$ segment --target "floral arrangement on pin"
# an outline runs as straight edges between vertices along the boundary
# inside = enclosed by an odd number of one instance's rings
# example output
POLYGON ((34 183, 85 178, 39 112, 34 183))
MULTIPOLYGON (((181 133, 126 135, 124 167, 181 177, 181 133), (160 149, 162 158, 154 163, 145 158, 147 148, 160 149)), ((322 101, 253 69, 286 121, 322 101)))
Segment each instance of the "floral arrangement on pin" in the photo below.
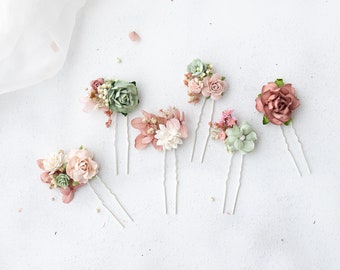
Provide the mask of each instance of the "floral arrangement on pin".
POLYGON ((109 79, 99 78, 90 82, 90 88, 87 88, 88 94, 87 96, 82 98, 81 102, 85 104, 84 111, 89 112, 93 110, 101 110, 108 118, 105 124, 108 129, 112 123, 112 114, 115 118, 114 138, 115 160, 116 175, 118 175, 118 161, 116 140, 117 134, 117 115, 121 114, 126 117, 127 143, 127 152, 126 173, 129 174, 129 154, 130 150, 129 133, 129 121, 128 114, 135 110, 140 101, 136 82, 128 82, 120 80, 115 80, 109 79))
MULTIPOLYGON (((213 66, 210 64, 202 62, 200 59, 194 59, 187 67, 187 72, 184 76, 184 83, 187 87, 187 91, 189 99, 188 102, 190 103, 197 104, 203 96, 204 100, 200 110, 198 122, 197 122, 194 133, 194 141, 190 159, 192 163, 196 146, 197 134, 201 120, 202 113, 207 99, 212 99, 212 106, 210 120, 211 122, 214 113, 214 109, 215 101, 220 100, 227 88, 227 84, 225 81, 225 77, 217 73, 214 73, 213 66)), ((209 137, 209 132, 205 142, 204 150, 201 159, 201 163, 203 162, 206 149, 209 137)))
POLYGON ((102 179, 98 175, 99 169, 99 165, 93 158, 93 154, 87 149, 81 146, 80 148, 72 150, 65 154, 64 150, 60 150, 56 153, 52 153, 46 158, 37 160, 38 167, 43 171, 40 176, 41 181, 49 185, 50 189, 59 189, 62 195, 62 201, 67 204, 73 200, 76 191, 87 184, 92 190, 102 204, 122 227, 124 227, 124 225, 106 205, 104 201, 100 197, 91 184, 94 178, 98 179, 105 187, 114 198, 121 208, 130 219, 132 222, 133 220, 116 196, 102 179))
POLYGON ((283 79, 276 79, 275 82, 270 82, 262 87, 262 91, 257 97, 255 101, 256 103, 256 108, 259 112, 263 114, 263 118, 262 122, 264 126, 270 123, 280 126, 281 131, 288 151, 291 157, 297 171, 300 176, 302 175, 299 167, 293 154, 290 149, 287 138, 284 131, 283 126, 290 126, 297 141, 299 145, 305 161, 308 172, 311 173, 309 164, 305 155, 301 141, 297 135, 293 125, 292 116, 293 112, 300 106, 300 102, 296 95, 296 91, 292 84, 288 83, 284 83, 283 79))
POLYGON ((222 213, 225 213, 228 187, 232 162, 234 155, 234 153, 239 152, 241 153, 241 165, 238 182, 236 194, 233 205, 232 210, 232 214, 234 214, 240 188, 242 176, 242 171, 244 156, 245 155, 251 152, 255 149, 255 143, 257 139, 257 135, 251 126, 248 122, 244 121, 240 124, 238 124, 237 119, 232 116, 233 110, 229 109, 222 112, 222 116, 219 122, 209 123, 211 130, 211 138, 214 140, 218 140, 222 141, 225 145, 228 152, 232 154, 229 160, 228 173, 225 184, 225 189, 223 207, 222 213))
POLYGON ((177 175, 177 156, 176 151, 179 145, 183 144, 183 140, 188 137, 188 130, 184 123, 185 119, 184 112, 180 113, 178 109, 174 107, 170 107, 166 110, 161 109, 156 115, 142 110, 143 116, 132 119, 131 123, 132 127, 139 130, 140 134, 135 138, 135 149, 143 149, 151 143, 155 149, 159 151, 164 151, 163 168, 163 184, 165 207, 165 213, 168 214, 168 208, 166 184, 166 155, 169 150, 174 150, 175 160, 175 214, 177 214, 178 183, 179 183, 177 175))

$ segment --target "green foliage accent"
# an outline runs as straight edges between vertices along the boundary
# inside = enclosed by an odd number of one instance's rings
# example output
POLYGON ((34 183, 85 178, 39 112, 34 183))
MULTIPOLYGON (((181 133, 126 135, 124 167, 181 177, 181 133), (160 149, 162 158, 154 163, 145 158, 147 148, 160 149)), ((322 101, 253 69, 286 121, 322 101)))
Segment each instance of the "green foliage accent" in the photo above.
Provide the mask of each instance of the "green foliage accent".
POLYGON ((221 80, 224 81, 226 77, 224 75, 223 77, 222 75, 221 80))
POLYGON ((264 115, 263 116, 263 125, 266 125, 270 122, 268 118, 264 115))
POLYGON ((262 94, 261 93, 257 95, 257 97, 261 97, 262 94))
POLYGON ((276 79, 275 82, 276 85, 281 88, 284 84, 284 83, 283 79, 276 79))
POLYGON ((135 81, 131 81, 133 82, 129 82, 135 85, 136 87, 136 82, 135 81))
POLYGON ((72 185, 74 187, 76 186, 79 185, 79 183, 74 181, 73 180, 72 185))
POLYGON ((292 121, 291 117, 288 121, 284 122, 284 125, 288 126, 291 122, 292 121))

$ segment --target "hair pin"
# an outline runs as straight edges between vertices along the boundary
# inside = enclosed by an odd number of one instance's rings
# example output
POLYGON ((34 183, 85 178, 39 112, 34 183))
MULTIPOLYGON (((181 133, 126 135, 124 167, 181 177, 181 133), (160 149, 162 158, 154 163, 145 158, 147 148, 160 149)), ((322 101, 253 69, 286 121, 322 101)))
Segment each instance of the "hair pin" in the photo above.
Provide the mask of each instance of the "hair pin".
POLYGON ((102 78, 99 78, 90 82, 91 88, 86 90, 88 91, 88 96, 81 99, 85 106, 83 109, 85 112, 89 112, 95 109, 98 110, 102 110, 108 118, 105 124, 108 129, 112 123, 112 115, 114 115, 114 140, 113 140, 115 155, 115 167, 116 175, 118 175, 118 165, 117 142, 117 115, 120 113, 126 117, 127 158, 126 163, 126 173, 129 174, 130 153, 129 130, 129 119, 128 114, 135 110, 135 109, 139 103, 139 99, 138 90, 134 81, 130 82, 119 80, 111 80, 113 79, 106 80, 102 78))
POLYGON ((222 112, 222 116, 219 122, 209 123, 209 125, 212 129, 211 136, 213 140, 220 140, 225 144, 227 151, 231 153, 229 161, 227 177, 225 183, 225 190, 224 195, 223 208, 222 213, 225 213, 228 189, 228 187, 234 154, 234 153, 239 152, 241 153, 241 165, 238 179, 236 195, 233 204, 231 213, 234 214, 239 194, 241 183, 244 159, 244 155, 249 153, 253 151, 255 147, 255 142, 257 139, 257 135, 253 129, 250 124, 244 121, 239 125, 237 121, 232 115, 233 110, 229 110, 231 109, 222 112))
MULTIPOLYGON (((214 73, 213 66, 209 64, 203 62, 199 59, 194 59, 187 67, 187 72, 184 76, 184 83, 188 89, 189 103, 197 104, 200 100, 201 96, 205 97, 204 98, 200 111, 194 132, 194 140, 191 155, 190 161, 192 162, 194 155, 196 146, 197 138, 197 134, 201 120, 202 115, 206 102, 206 100, 211 98, 212 102, 211 112, 210 117, 210 123, 213 117, 214 111, 215 101, 219 100, 227 89, 227 85, 225 81, 225 77, 222 76, 217 73, 214 73)), ((209 138, 209 131, 208 133, 205 142, 201 159, 201 163, 203 162, 209 138)))
POLYGON ((283 126, 290 126, 296 139, 298 143, 308 170, 309 174, 311 174, 310 166, 308 162, 301 142, 299 138, 293 125, 292 117, 292 113, 300 106, 300 102, 295 93, 295 89, 292 84, 288 84, 284 83, 283 79, 276 79, 276 82, 270 82, 262 87, 262 91, 261 92, 256 99, 256 108, 259 112, 263 113, 263 124, 266 125, 270 123, 277 125, 279 125, 283 136, 286 147, 290 155, 296 169, 299 175, 302 176, 301 171, 293 154, 291 150, 286 136, 284 131, 283 126))
POLYGON ((103 206, 124 229, 124 225, 105 203, 93 187, 91 183, 92 179, 97 178, 114 198, 124 213, 128 216, 131 221, 133 220, 129 213, 126 210, 116 195, 98 175, 99 170, 99 166, 93 158, 93 154, 88 150, 82 147, 72 150, 65 154, 63 149, 56 153, 51 153, 48 158, 42 159, 38 159, 37 163, 39 167, 43 171, 40 176, 42 182, 48 184, 49 184, 50 189, 59 189, 62 195, 62 201, 65 203, 70 203, 73 199, 76 191, 87 183, 103 206))
POLYGON ((143 149, 151 143, 156 150, 160 151, 164 151, 163 162, 163 180, 162 182, 164 194, 165 209, 165 213, 168 214, 168 204, 166 184, 166 166, 167 152, 170 150, 174 150, 175 162, 175 214, 177 214, 178 204, 178 183, 179 185, 177 169, 177 147, 182 144, 184 139, 188 137, 188 132, 187 128, 184 124, 185 119, 184 117, 184 113, 181 114, 179 110, 174 107, 170 107, 166 110, 160 110, 157 115, 142 111, 144 117, 139 117, 132 119, 131 124, 134 128, 138 129, 140 133, 135 140, 135 149, 143 149))

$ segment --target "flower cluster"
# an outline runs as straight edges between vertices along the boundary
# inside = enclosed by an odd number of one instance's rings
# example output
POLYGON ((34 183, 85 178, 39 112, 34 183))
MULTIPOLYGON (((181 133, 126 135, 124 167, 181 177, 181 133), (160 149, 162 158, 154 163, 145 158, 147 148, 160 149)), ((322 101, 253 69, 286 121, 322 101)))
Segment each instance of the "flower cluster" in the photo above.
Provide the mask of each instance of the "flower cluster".
POLYGON ((127 82, 119 80, 104 80, 103 78, 99 78, 90 82, 91 88, 86 90, 90 91, 89 92, 88 96, 82 99, 82 102, 85 103, 84 111, 88 112, 94 109, 98 109, 103 110, 108 117, 106 124, 107 128, 111 125, 112 121, 111 116, 114 113, 120 113, 125 116, 129 113, 133 111, 139 103, 138 89, 135 82, 127 82))
POLYGON ((224 142, 229 152, 234 152, 239 151, 244 154, 249 153, 253 151, 255 147, 255 141, 257 140, 257 136, 255 132, 252 128, 248 122, 243 121, 239 126, 236 119, 232 115, 233 110, 229 110, 231 109, 222 112, 222 116, 219 122, 209 123, 209 124, 212 129, 212 139, 216 140, 220 140, 224 142))
POLYGON ((72 201, 75 191, 97 175, 99 168, 98 164, 93 159, 93 154, 85 148, 81 147, 79 149, 71 150, 66 155, 62 149, 57 153, 50 154, 48 158, 37 160, 38 167, 43 170, 40 176, 42 182, 49 184, 50 188, 58 188, 63 195, 62 199, 64 203, 68 203, 72 201))
POLYGON ((160 110, 157 115, 142 111, 144 118, 140 117, 134 118, 131 122, 132 126, 140 131, 140 134, 136 137, 135 142, 135 148, 140 149, 145 148, 148 144, 152 144, 157 151, 166 150, 177 149, 178 145, 183 143, 182 139, 188 138, 188 130, 184 123, 184 113, 181 114, 179 110, 170 106, 168 110, 160 110))
POLYGON ((194 59, 187 67, 187 72, 184 76, 184 83, 188 88, 189 103, 193 103, 195 104, 199 102, 201 95, 207 98, 211 97, 214 101, 220 99, 227 87, 227 85, 224 80, 226 78, 218 74, 213 72, 213 68, 211 64, 204 63, 199 59, 194 59))
POLYGON ((295 88, 290 84, 285 84, 282 79, 278 79, 274 82, 270 82, 262 87, 262 91, 256 99, 256 108, 259 112, 263 113, 263 124, 267 124, 270 122, 276 125, 280 125, 282 124, 289 125, 291 118, 292 112, 299 107, 300 103, 298 99, 295 94, 295 88))

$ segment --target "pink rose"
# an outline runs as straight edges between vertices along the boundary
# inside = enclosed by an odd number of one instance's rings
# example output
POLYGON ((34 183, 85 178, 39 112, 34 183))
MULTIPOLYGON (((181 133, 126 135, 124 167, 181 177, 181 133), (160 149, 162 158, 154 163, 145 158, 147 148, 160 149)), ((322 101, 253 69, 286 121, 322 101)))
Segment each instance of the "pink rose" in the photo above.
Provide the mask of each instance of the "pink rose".
POLYGON ((98 87, 104 83, 104 79, 103 78, 99 78, 95 80, 90 81, 92 82, 90 84, 92 88, 92 89, 97 90, 98 87))
POLYGON ((195 79, 191 79, 193 80, 190 80, 188 84, 189 92, 190 93, 198 94, 202 92, 201 91, 203 87, 203 83, 200 81, 196 81, 195 79))
POLYGON ((267 117, 270 122, 276 125, 280 125, 290 120, 291 118, 292 111, 299 107, 300 103, 298 98, 295 95, 295 91, 294 87, 290 84, 284 84, 281 88, 277 86, 275 82, 269 82, 268 84, 263 86, 261 94, 256 100, 256 109, 267 117))
POLYGON ((222 95, 226 88, 226 84, 222 79, 222 78, 220 75, 215 73, 210 77, 205 77, 203 81, 204 86, 202 90, 202 95, 206 97, 210 97, 209 96, 214 100, 217 100, 221 98, 222 95))
POLYGON ((67 175, 75 181, 81 184, 85 184, 97 174, 98 172, 99 167, 97 163, 92 159, 93 157, 92 153, 90 152, 86 149, 82 149, 78 150, 71 150, 67 156, 68 163, 66 169, 66 171, 67 175))

